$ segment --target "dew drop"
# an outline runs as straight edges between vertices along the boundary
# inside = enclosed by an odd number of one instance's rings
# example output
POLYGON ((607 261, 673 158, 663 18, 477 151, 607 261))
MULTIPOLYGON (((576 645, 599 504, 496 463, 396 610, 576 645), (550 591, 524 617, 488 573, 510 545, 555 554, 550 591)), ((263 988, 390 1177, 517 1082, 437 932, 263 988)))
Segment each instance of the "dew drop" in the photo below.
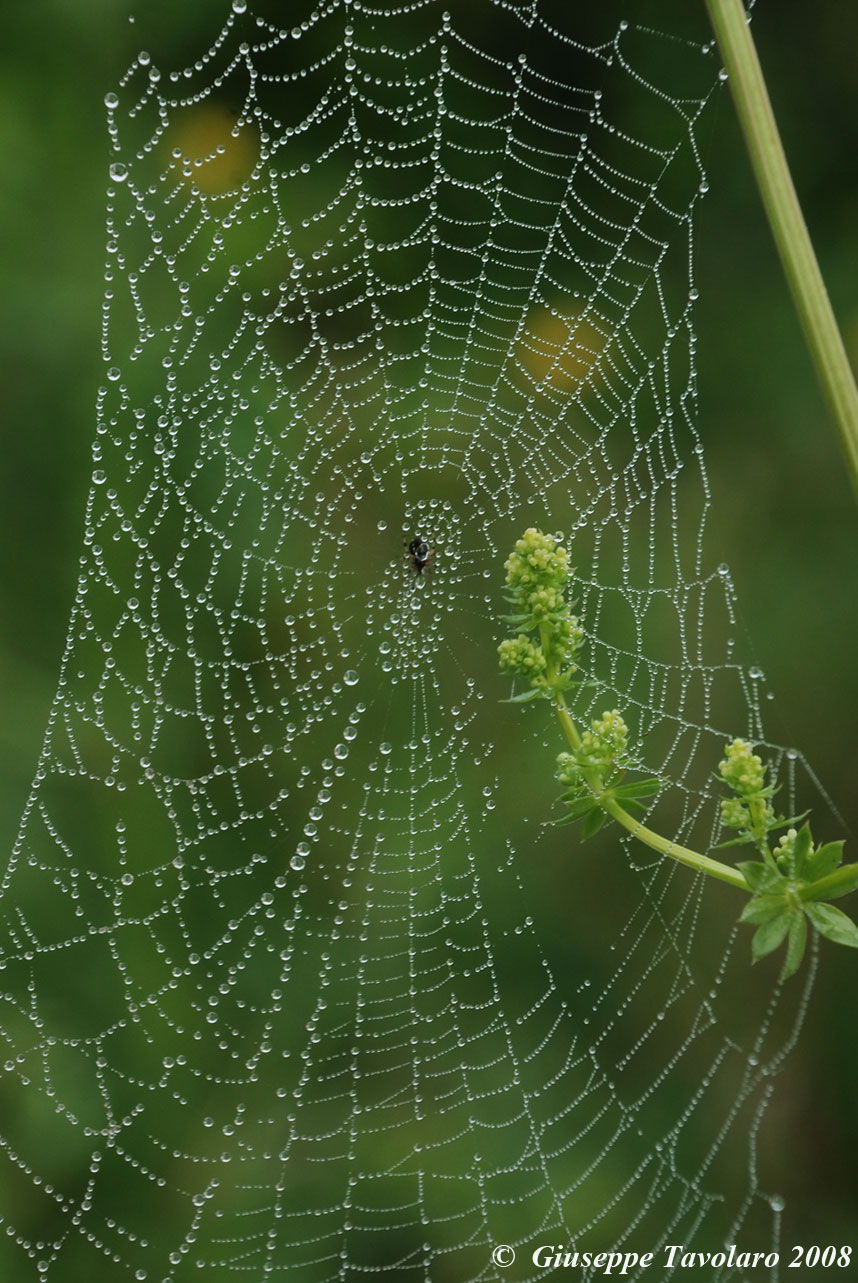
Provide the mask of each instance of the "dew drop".
POLYGON ((359 675, 354 669, 349 669, 344 673, 343 680, 346 686, 353 686, 357 684, 359 680, 359 675))

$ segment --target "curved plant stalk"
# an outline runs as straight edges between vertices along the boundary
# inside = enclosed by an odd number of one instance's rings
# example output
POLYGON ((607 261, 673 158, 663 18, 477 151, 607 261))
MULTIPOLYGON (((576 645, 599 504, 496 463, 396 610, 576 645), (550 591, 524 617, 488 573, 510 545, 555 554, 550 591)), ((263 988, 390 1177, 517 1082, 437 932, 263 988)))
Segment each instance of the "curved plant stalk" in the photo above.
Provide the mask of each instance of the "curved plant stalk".
MULTIPOLYGON (((750 889, 739 870, 667 839, 650 829, 623 807, 614 790, 606 785, 596 768, 583 768, 581 775, 604 814, 615 820, 641 842, 660 853, 678 861, 697 871, 719 879, 745 891, 750 889)), ((581 753, 582 742, 562 691, 554 691, 552 698, 562 730, 573 754, 581 753)), ((549 681, 555 675, 548 671, 549 681)))
POLYGON ((837 426, 848 473, 858 497, 858 391, 799 203, 777 128, 742 0, 706 0, 707 8, 728 77, 751 163, 819 382, 837 426))
POLYGON ((557 824, 580 822, 583 838, 592 835, 608 820, 615 820, 635 838, 666 857, 729 884, 750 896, 739 919, 757 926, 751 947, 755 961, 787 941, 782 979, 796 972, 804 953, 808 920, 820 934, 837 943, 858 948, 858 928, 850 918, 826 902, 858 889, 858 863, 843 865, 843 842, 814 846, 809 826, 791 827, 805 817, 777 817, 772 804, 776 786, 766 782, 767 769, 746 741, 737 738, 728 744, 718 770, 730 793, 721 803, 722 826, 738 831, 738 837, 722 845, 752 845, 760 858, 734 867, 668 839, 643 824, 632 812, 645 809, 642 800, 661 792, 667 782, 654 778, 626 781, 629 766, 628 729, 618 710, 608 711, 580 731, 567 704, 566 692, 582 684, 575 676, 584 633, 567 599, 569 569, 567 553, 555 537, 532 528, 519 540, 506 563, 508 598, 517 612, 505 619, 516 632, 498 646, 501 668, 526 680, 527 688, 510 699, 517 704, 545 698, 552 703, 570 750, 557 759, 557 776, 565 786, 566 814, 557 824), (770 833, 785 829, 775 847, 770 845, 770 833))

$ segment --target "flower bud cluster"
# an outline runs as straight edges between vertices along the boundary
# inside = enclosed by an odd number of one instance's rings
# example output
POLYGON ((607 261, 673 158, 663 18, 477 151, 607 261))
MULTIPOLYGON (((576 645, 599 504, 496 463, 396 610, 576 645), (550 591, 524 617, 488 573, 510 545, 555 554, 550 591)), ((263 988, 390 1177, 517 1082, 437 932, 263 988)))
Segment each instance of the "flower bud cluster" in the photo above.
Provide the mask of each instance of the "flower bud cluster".
POLYGON ((516 613, 512 621, 520 630, 517 635, 502 642, 498 648, 501 669, 524 676, 533 688, 547 692, 564 688, 575 669, 575 659, 583 640, 584 633, 565 596, 570 571, 567 552, 554 536, 530 527, 516 543, 513 551, 505 563, 506 581, 516 613), (532 641, 528 634, 535 631, 539 634, 532 641))
POLYGON ((774 812, 770 800, 773 790, 765 784, 766 769, 760 757, 754 753, 749 743, 743 739, 737 738, 726 746, 725 757, 719 764, 719 773, 735 795, 721 801, 721 817, 723 825, 750 834, 758 843, 775 824, 774 812))
POLYGON ((547 535, 531 526, 525 533, 523 537, 517 540, 513 551, 505 562, 506 582, 512 589, 526 593, 546 587, 553 586, 562 590, 568 578, 569 571, 568 554, 552 535, 547 535))
POLYGON ((580 783, 582 770, 597 771, 604 784, 608 782, 624 764, 628 749, 629 729, 617 709, 602 713, 601 717, 592 720, 589 728, 582 733, 580 746, 574 753, 564 752, 558 755, 556 771, 557 778, 567 787, 574 788, 580 783))
POLYGON ((796 828, 789 828, 779 839, 778 846, 774 849, 773 854, 776 862, 781 871, 787 873, 792 869, 795 846, 798 834, 796 828))
POLYGON ((601 717, 592 720, 589 729, 583 732, 578 757, 582 765, 591 766, 604 773, 621 766, 628 749, 628 728, 618 710, 614 709, 603 713, 601 717))
POLYGON ((737 738, 725 747, 725 757, 719 764, 719 771, 722 777, 739 797, 749 796, 759 792, 765 785, 765 768, 760 757, 753 753, 751 746, 743 739, 737 738))
POLYGON ((524 634, 520 634, 516 637, 505 639, 498 647, 500 669, 524 676, 534 685, 543 680, 547 666, 545 656, 540 645, 532 641, 524 634))
POLYGON ((725 827, 743 830, 750 827, 750 815, 748 809, 742 801, 737 798, 733 797, 721 800, 721 817, 722 823, 725 827))

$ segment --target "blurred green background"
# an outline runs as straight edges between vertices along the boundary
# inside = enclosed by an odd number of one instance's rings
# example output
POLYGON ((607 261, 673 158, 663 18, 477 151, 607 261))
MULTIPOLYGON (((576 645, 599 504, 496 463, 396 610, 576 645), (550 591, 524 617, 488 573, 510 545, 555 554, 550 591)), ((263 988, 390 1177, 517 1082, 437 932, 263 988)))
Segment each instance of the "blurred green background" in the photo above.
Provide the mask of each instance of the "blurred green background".
MULTIPOLYGON (((0 743, 0 839, 9 850, 34 768, 54 688, 76 573, 96 388, 104 376, 98 347, 107 146, 103 97, 141 46, 171 64, 194 58, 220 24, 224 6, 211 0, 147 3, 143 12, 111 0, 36 0, 6 12, 0 59, 3 254, 2 363, 3 444, 0 675, 5 698, 0 743)), ((764 669, 773 699, 765 703, 769 736, 805 753, 843 820, 816 811, 819 837, 853 836, 858 828, 858 741, 851 721, 858 703, 856 556, 858 509, 841 465, 835 433, 820 399, 752 181, 726 88, 697 132, 711 187, 697 223, 696 256, 700 425, 713 494, 708 537, 709 560, 729 562, 739 597, 744 655, 764 669)), ((858 127, 856 61, 858 17, 854 4, 825 0, 811 11, 798 0, 759 0, 753 27, 800 197, 854 364, 858 364, 858 127)), ((780 1082, 780 1124, 789 1130, 789 1165, 779 1182, 797 1218, 786 1239, 823 1243, 858 1230, 858 1109, 854 1096, 856 958, 845 950, 828 949, 799 1048, 780 1082)), ((643 1, 628 8, 643 21, 643 1)))

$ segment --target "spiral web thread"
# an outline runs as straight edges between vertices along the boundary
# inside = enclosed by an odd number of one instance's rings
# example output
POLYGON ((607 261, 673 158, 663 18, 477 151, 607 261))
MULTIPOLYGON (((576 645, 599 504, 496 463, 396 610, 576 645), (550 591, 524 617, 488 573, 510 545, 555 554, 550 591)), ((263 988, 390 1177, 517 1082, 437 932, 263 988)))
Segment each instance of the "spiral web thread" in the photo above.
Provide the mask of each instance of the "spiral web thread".
POLYGON ((780 1206, 759 1175, 755 1142, 775 1072, 801 1019, 801 981, 787 1009, 769 974, 748 994, 747 939, 733 928, 739 905, 614 833, 579 850, 572 829, 549 830, 552 755, 561 747, 545 709, 510 709, 495 668, 502 560, 527 525, 560 532, 572 551, 591 678, 575 714, 622 707, 649 768, 674 782, 651 821, 707 848, 719 833, 712 773, 730 734, 761 736, 757 675, 732 657, 730 575, 706 563, 702 534, 710 497, 696 431, 692 255, 694 211, 706 187, 695 131, 719 78, 710 44, 562 4, 472 3, 448 14, 435 2, 385 7, 344 0, 298 10, 291 29, 237 0, 212 47, 187 70, 164 74, 142 53, 107 102, 110 136, 104 358, 79 584, 43 756, 2 892, 3 1125, 0 1153, 0 1274, 11 1279, 483 1280, 548 1276, 530 1257, 538 1244, 657 1253, 670 1242, 711 1250, 750 1234, 756 1247, 776 1245, 780 1206), (417 534, 432 548, 431 572, 416 574, 406 547, 417 534), (506 1274, 491 1259, 499 1242, 519 1253, 506 1274))

